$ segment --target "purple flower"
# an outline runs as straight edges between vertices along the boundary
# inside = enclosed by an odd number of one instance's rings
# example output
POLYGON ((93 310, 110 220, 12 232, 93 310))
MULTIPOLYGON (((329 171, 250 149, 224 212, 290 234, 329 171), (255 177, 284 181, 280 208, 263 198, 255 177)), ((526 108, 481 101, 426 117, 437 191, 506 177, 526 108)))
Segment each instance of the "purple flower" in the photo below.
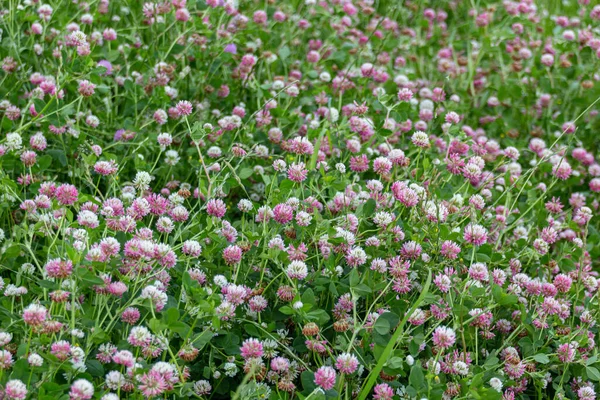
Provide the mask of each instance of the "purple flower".
POLYGON ((125 130, 124 129, 120 129, 116 131, 114 137, 114 141, 119 141, 121 140, 123 135, 125 132, 125 130))
POLYGON ((97 63, 97 66, 104 67, 106 68, 106 72, 103 74, 102 75, 106 76, 108 75, 112 75, 112 64, 107 60, 102 60, 97 63))
POLYGON ((226 53, 237 54, 237 46, 234 44, 232 43, 225 46, 224 51, 226 53))

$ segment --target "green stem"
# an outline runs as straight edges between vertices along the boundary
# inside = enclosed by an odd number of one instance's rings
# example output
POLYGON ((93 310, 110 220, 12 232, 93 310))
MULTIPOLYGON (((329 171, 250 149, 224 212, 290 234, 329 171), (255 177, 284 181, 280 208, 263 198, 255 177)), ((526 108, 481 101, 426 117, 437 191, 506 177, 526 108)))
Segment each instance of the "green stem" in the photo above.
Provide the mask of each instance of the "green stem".
POLYGON ((400 324, 396 329, 390 340, 379 359, 378 363, 368 376, 366 382, 358 396, 358 400, 365 400, 373 387, 384 365, 387 361, 389 356, 397 344, 398 339, 402 334, 404 330, 404 326, 408 320, 408 319, 424 300, 429 291, 432 276, 429 270, 426 282, 420 295, 409 310, 406 313, 400 324))

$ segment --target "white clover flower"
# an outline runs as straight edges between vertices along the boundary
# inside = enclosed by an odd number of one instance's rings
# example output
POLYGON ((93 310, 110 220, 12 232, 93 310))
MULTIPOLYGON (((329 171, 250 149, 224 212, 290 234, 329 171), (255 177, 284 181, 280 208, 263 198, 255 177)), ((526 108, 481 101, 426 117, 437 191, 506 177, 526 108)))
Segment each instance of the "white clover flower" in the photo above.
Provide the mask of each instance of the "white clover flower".
POLYGON ((306 265, 303 261, 295 260, 288 265, 286 272, 288 277, 292 279, 304 280, 308 274, 308 270, 306 265))
POLYGON ((11 333, 5 332, 0 332, 0 346, 4 346, 9 343, 12 340, 13 336, 11 333))
POLYGON ((167 150, 165 154, 165 162, 167 165, 174 166, 180 161, 180 158, 178 152, 174 150, 167 150))
POLYGON ((454 371, 455 369, 459 375, 467 375, 469 372, 469 368, 465 362, 461 361, 458 361, 453 364, 454 371))
POLYGON ((335 108, 331 108, 333 107, 329 108, 329 117, 330 121, 334 123, 338 121, 339 119, 339 111, 335 108))
POLYGON ((71 335, 76 337, 79 338, 83 338, 85 335, 83 331, 79 329, 74 329, 72 330, 71 331, 71 335))
POLYGON ((237 375, 239 369, 238 368, 235 364, 236 363, 227 362, 229 363, 225 363, 223 367, 225 372, 225 375, 231 377, 233 377, 237 375))
POLYGON ((72 386, 72 390, 76 390, 80 393, 86 396, 86 398, 90 398, 93 396, 94 392, 94 388, 93 384, 88 381, 84 379, 79 379, 74 382, 72 386))
POLYGON ((223 287, 228 284, 228 282, 225 276, 221 275, 215 275, 213 279, 214 283, 219 286, 222 287, 223 287))
POLYGON ((238 209, 243 212, 249 212, 253 209, 253 205, 251 201, 247 199, 243 199, 238 202, 238 209))
POLYGON ((18 133, 8 133, 6 136, 6 140, 5 144, 7 149, 10 150, 18 150, 22 148, 22 138, 20 134, 18 133))
POLYGON ((182 196, 175 192, 169 195, 169 201, 175 205, 179 205, 183 204, 185 200, 182 196))
POLYGON ((77 46, 85 45, 87 42, 87 37, 85 33, 79 30, 75 30, 77 31, 72 32, 69 37, 72 42, 77 46))
POLYGON ((149 189, 149 185, 152 181, 155 178, 149 174, 150 173, 143 171, 141 171, 137 173, 135 178, 133 182, 134 186, 140 191, 144 191, 149 189))
POLYGON ((502 381, 498 378, 496 377, 494 377, 490 379, 489 383, 492 388, 501 393, 503 385, 502 381))
POLYGON ((331 74, 327 72, 323 72, 319 75, 319 79, 323 82, 330 82, 331 80, 331 74))
POLYGON ((43 359, 40 355, 36 353, 33 353, 28 356, 28 363, 32 366, 38 367, 43 365, 43 359))
POLYGON ((81 363, 84 361, 86 353, 85 352, 81 347, 77 346, 73 346, 71 347, 71 351, 72 363, 75 364, 81 363))
POLYGON ((393 222, 394 218, 393 214, 392 214, 388 212, 381 211, 383 212, 377 212, 374 216, 373 218, 373 222, 380 227, 384 228, 393 222))

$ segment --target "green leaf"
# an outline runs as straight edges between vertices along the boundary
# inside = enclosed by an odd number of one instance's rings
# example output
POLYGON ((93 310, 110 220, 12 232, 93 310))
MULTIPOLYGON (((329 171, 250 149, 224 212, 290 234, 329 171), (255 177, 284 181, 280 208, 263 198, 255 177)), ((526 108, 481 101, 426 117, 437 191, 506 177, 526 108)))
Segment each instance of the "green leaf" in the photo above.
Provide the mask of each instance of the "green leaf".
POLYGON ((412 387, 418 390, 424 387, 425 381, 425 380, 421 364, 419 361, 412 366, 411 371, 409 377, 409 382, 412 387))
POLYGON ((161 322, 161 321, 155 318, 153 318, 148 322, 148 326, 152 332, 157 333, 158 333, 165 327, 161 322))
POLYGON ((481 262, 485 262, 487 263, 491 261, 491 259, 488 255, 481 253, 477 253, 476 257, 477 261, 481 262))
POLYGON ((301 380, 304 391, 305 394, 309 394, 313 392, 316 388, 317 387, 315 383, 314 382, 314 373, 310 371, 304 371, 301 375, 301 380))
POLYGON ((399 357, 391 357, 386 364, 387 367, 391 369, 401 369, 403 365, 403 359, 399 357))
POLYGON ((47 151, 47 153, 53 157, 54 159, 58 160, 63 167, 67 165, 67 159, 65 154, 62 150, 52 149, 47 151))
POLYGON ((177 321, 169 325, 169 329, 174 332, 178 334, 179 336, 183 338, 187 337, 188 334, 190 329, 190 326, 185 323, 181 321, 177 321))
POLYGON ((202 332, 194 337, 191 342, 197 349, 201 350, 205 345, 209 343, 213 336, 213 333, 208 329, 207 329, 202 332))
POLYGON ((494 356, 490 356, 485 362, 484 367, 488 367, 488 369, 494 367, 499 364, 499 360, 498 358, 494 356))
POLYGON ((131 79, 126 79, 123 85, 126 91, 132 93, 136 91, 135 86, 135 85, 131 79))
MULTIPOLYGON (((391 312, 385 312, 377 319, 384 319, 388 321, 390 326, 390 329, 394 329, 398 324, 400 322, 400 318, 395 313, 391 312)), ((413 338, 418 339, 422 337, 421 333, 418 334, 414 336, 413 337, 413 338)), ((423 339, 420 339, 419 343, 422 343, 423 339)))
POLYGON ((329 321, 330 317, 328 313, 325 310, 319 309, 318 310, 314 310, 307 313, 307 318, 312 321, 317 321, 318 324, 323 325, 329 321))
POLYGON ((363 205, 362 209, 362 213, 361 214, 368 217, 371 217, 376 207, 376 203, 374 199, 370 199, 363 205))
POLYGON ((424 158, 423 161, 423 169, 426 170, 428 169, 430 165, 430 161, 429 158, 424 158))
POLYGON ((253 169, 249 168, 243 168, 238 174, 238 175, 240 179, 245 179, 249 177, 254 173, 253 169))
POLYGON ((167 324, 169 325, 173 324, 179 320, 180 314, 178 309, 176 308, 169 308, 164 312, 163 317, 167 324))
POLYGON ((333 55, 329 58, 336 61, 337 61, 342 64, 344 64, 346 61, 348 57, 348 52, 343 50, 339 50, 332 54, 333 55))
POLYGON ((185 46, 179 44, 175 44, 172 49, 170 53, 176 55, 182 53, 185 48, 185 46))
POLYGON ((281 60, 284 61, 289 57, 291 53, 290 48, 286 45, 281 48, 278 53, 281 60))
POLYGON ((301 301, 305 304, 315 305, 316 304, 315 300, 315 296, 313 290, 309 288, 309 289, 306 290, 302 296, 301 301))
POLYGON ((311 171, 315 168, 319 152, 318 149, 320 149, 322 140, 327 130, 324 127, 320 132, 318 139, 314 148, 315 149, 312 155, 309 163, 308 170, 311 171))
POLYGON ((278 310, 282 313, 286 315, 290 315, 294 314, 294 310, 291 307, 287 306, 283 306, 278 310))
POLYGON ((492 289, 492 293, 495 300, 499 305, 504 306, 510 305, 518 303, 518 297, 514 295, 509 295, 504 292, 502 288, 498 285, 494 285, 492 289))
POLYGON ((37 283, 39 286, 44 288, 54 290, 57 286, 58 284, 54 282, 52 282, 45 280, 38 280, 37 283))
POLYGON ((339 294, 335 285, 333 282, 330 282, 329 289, 330 293, 334 295, 335 296, 339 296, 339 294))
POLYGON ((260 337, 260 334, 258 330, 254 325, 250 324, 244 324, 243 327, 246 333, 247 333, 251 336, 256 338, 260 337))
POLYGON ((76 275, 80 277, 86 287, 93 286, 95 285, 102 286, 104 285, 104 281, 100 278, 96 276, 86 268, 84 267, 80 267, 76 269, 76 275))
POLYGON ((549 357, 545 354, 544 353, 540 353, 533 356, 533 359, 538 362, 544 364, 548 364, 550 361, 549 357))
POLYGON ((90 72, 91 75, 101 75, 99 76, 106 74, 107 70, 107 68, 103 66, 100 66, 93 68, 90 72))
POLYGON ((373 327, 376 332, 382 335, 384 335, 388 334, 391 328, 389 321, 386 319, 379 317, 376 321, 373 327))
POLYGON ((192 139, 193 142, 197 143, 201 141, 204 137, 206 134, 206 132, 202 126, 201 122, 196 122, 192 125, 190 135, 192 139))
POLYGON ((586 368, 586 373, 589 379, 593 380, 594 381, 600 381, 600 373, 598 369, 594 367, 588 366, 586 368))
POLYGON ((86 361, 87 371, 88 372, 93 376, 98 377, 103 377, 104 375, 104 370, 103 366, 99 361, 95 360, 91 359, 93 360, 88 360, 86 361))
POLYGON ((368 285, 364 284, 358 284, 357 286, 352 289, 360 296, 365 296, 373 292, 372 291, 372 290, 368 285))
POLYGON ((41 112, 44 108, 46 104, 43 100, 35 98, 33 101, 35 108, 36 112, 41 112))
POLYGON ((111 62, 114 62, 120 55, 119 51, 117 50, 113 50, 108 52, 107 60, 111 62))
POLYGON ((349 278, 350 285, 351 287, 355 287, 359 284, 360 280, 360 277, 358 272, 356 269, 352 269, 350 273, 350 280, 349 278))
POLYGON ((598 356, 591 356, 593 357, 589 357, 585 362, 586 362, 586 365, 590 365, 594 364, 598 360, 598 356))
POLYGON ((30 372, 30 367, 26 359, 20 359, 15 362, 12 368, 12 372, 11 377, 13 379, 20 379, 24 381, 26 380, 30 372))
POLYGON ((21 252, 20 247, 19 245, 13 245, 8 248, 5 251, 3 255, 6 259, 13 258, 17 257, 21 252))
POLYGON ((52 382, 46 382, 40 387, 39 396, 40 399, 44 399, 57 400, 63 394, 63 390, 69 387, 69 384, 60 385, 56 383, 52 382))
POLYGON ((48 155, 43 155, 45 156, 40 157, 37 162, 37 165, 40 170, 46 170, 52 163, 52 157, 48 155))

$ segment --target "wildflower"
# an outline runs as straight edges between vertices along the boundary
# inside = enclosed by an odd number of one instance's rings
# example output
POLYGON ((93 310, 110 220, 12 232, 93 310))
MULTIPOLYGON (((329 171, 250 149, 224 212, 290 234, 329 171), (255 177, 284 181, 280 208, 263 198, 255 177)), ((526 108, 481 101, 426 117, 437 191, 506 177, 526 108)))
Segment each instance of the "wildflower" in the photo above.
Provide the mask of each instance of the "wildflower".
POLYGON ((433 336, 433 343, 438 347, 442 349, 446 349, 452 346, 456 339, 455 332, 451 329, 447 327, 442 326, 435 329, 433 336))
POLYGON ((212 390, 212 386, 210 384, 207 380, 200 380, 196 382, 195 382, 193 386, 193 389, 195 393, 199 396, 205 396, 210 394, 212 390))
POLYGON ((26 324, 33 326, 39 326, 45 321, 47 316, 47 312, 46 308, 40 305, 36 304, 31 304, 23 311, 23 318, 26 324))
POLYGON ((565 344, 560 345, 557 350, 557 354, 560 361, 564 363, 568 363, 574 361, 575 356, 575 352, 577 348, 576 344, 569 343, 565 343, 565 344))
POLYGON ((352 374, 357 370, 359 365, 357 357, 351 354, 347 353, 343 353, 337 357, 335 365, 339 372, 345 374, 352 374))
POLYGON ((373 398, 376 400, 392 400, 394 396, 394 392, 393 389, 387 384, 383 383, 375 386, 374 390, 374 394, 373 398))
POLYGON ((5 395, 8 400, 22 400, 26 398, 28 393, 27 387, 21 380, 17 379, 12 379, 7 382, 4 389, 5 395))
POLYGON ((141 192, 148 190, 150 182, 153 180, 153 177, 148 173, 144 171, 141 171, 137 173, 135 178, 133 182, 134 186, 141 192))
POLYGON ((6 370, 12 367, 12 366, 14 362, 12 355, 9 351, 5 350, 0 350, 0 370, 6 370))
POLYGON ((304 262, 300 261, 292 261, 288 266, 286 271, 289 278, 301 280, 305 279, 308 274, 307 266, 304 262))
POLYGON ((222 218, 225 214, 227 209, 225 204, 222 200, 218 199, 213 199, 208 201, 207 206, 207 213, 212 216, 219 218, 222 218))
POLYGON ((74 382, 71 387, 69 394, 71 400, 87 400, 91 399, 94 393, 94 388, 93 384, 88 381, 84 379, 79 379, 74 382))
POLYGON ((282 224, 286 224, 290 222, 293 218, 293 208, 286 204, 277 204, 273 209, 274 219, 278 222, 282 224))
POLYGON ((413 96, 413 92, 409 89, 407 88, 403 88, 401 89, 400 89, 397 96, 400 101, 410 101, 413 96))
POLYGON ((486 242, 488 238, 488 233, 486 229, 482 226, 477 224, 470 224, 465 227, 464 232, 464 240, 476 246, 480 246, 486 242))
POLYGON ((57 258, 49 261, 45 266, 45 270, 49 277, 56 278, 66 278, 70 276, 72 272, 73 266, 72 262, 69 260, 62 260, 57 258))
POLYGON ((298 182, 302 182, 306 180, 308 171, 305 167, 305 163, 299 162, 301 163, 292 163, 289 167, 287 171, 288 178, 293 181, 298 182))
POLYGON ((260 341, 256 339, 251 338, 244 341, 241 348, 240 347, 241 354, 244 359, 254 358, 258 358, 262 357, 263 353, 263 347, 260 341))
POLYGON ((318 369, 315 373, 314 383, 319 386, 323 389, 326 390, 332 389, 334 387, 336 379, 336 371, 332 368, 327 366, 323 366, 318 369))
POLYGON ((228 265, 231 265, 236 264, 240 262, 242 257, 242 251, 240 247, 235 245, 231 245, 233 246, 228 246, 223 252, 223 257, 225 261, 228 265))
POLYGON ((193 113, 193 108, 192 104, 188 101, 184 101, 177 102, 176 108, 177 110, 181 116, 186 116, 191 115, 192 111, 193 113))
POLYGON ((411 140, 414 145, 421 148, 427 148, 430 146, 429 139, 426 133, 422 131, 416 131, 412 136, 411 140))
POLYGON ((502 382, 499 378, 495 377, 494 377, 489 380, 489 382, 490 386, 494 389, 499 392, 501 392, 503 386, 502 382))

